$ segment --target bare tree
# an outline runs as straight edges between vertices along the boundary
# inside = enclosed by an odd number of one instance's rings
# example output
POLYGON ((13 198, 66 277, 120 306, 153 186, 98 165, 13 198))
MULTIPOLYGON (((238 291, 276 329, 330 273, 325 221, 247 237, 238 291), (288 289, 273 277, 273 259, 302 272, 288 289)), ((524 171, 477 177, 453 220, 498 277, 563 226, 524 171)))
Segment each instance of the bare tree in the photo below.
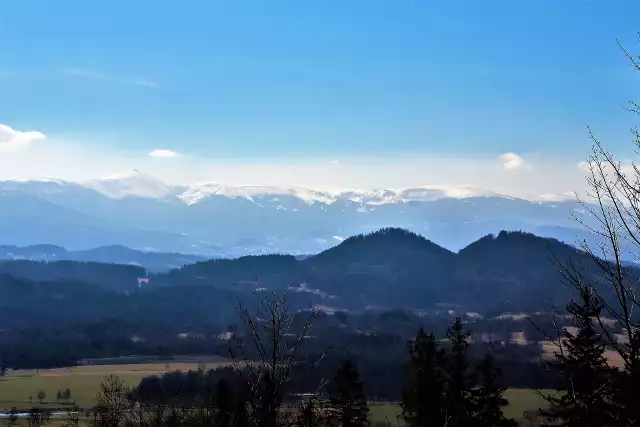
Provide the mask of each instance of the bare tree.
POLYGON ((50 420, 50 414, 47 410, 39 408, 32 408, 29 412, 27 419, 27 425, 30 427, 40 427, 46 425, 50 420))
POLYGON ((251 423, 257 427, 274 427, 282 425, 290 418, 283 406, 287 393, 287 388, 292 378, 292 368, 305 360, 301 351, 317 313, 311 310, 301 323, 292 310, 285 295, 264 292, 256 292, 257 305, 251 309, 244 305, 239 305, 238 310, 242 325, 240 331, 235 331, 231 342, 230 351, 234 367, 240 375, 245 388, 248 416, 251 423))
POLYGON ((88 424, 95 427, 119 427, 124 421, 130 411, 130 403, 127 398, 127 394, 129 390, 121 379, 114 375, 109 375, 102 383, 100 387, 100 392, 97 394, 92 414, 88 424))
MULTIPOLYGON (((603 310, 595 316, 609 348, 614 350, 622 362, 616 395, 612 398, 620 405, 618 416, 622 425, 634 425, 640 421, 640 411, 630 397, 640 395, 640 330, 637 310, 640 303, 638 292, 638 278, 629 261, 640 254, 640 168, 636 161, 619 161, 611 152, 607 151, 591 130, 589 130, 593 146, 590 156, 582 165, 587 172, 588 193, 578 198, 584 211, 581 215, 575 214, 575 219, 590 232, 590 238, 579 242, 581 247, 589 256, 589 266, 563 265, 563 272, 566 279, 579 295, 594 293, 604 303, 603 310), (612 320, 621 326, 624 337, 617 336, 609 331, 612 320)), ((634 70, 640 71, 640 56, 631 54, 620 45, 624 55, 628 58, 634 70)), ((634 127, 631 131, 636 149, 636 154, 640 154, 640 132, 634 127)), ((630 100, 626 110, 640 116, 640 104, 630 100)))
POLYGON ((63 427, 78 427, 80 423, 81 414, 81 410, 75 405, 65 412, 63 419, 63 427))

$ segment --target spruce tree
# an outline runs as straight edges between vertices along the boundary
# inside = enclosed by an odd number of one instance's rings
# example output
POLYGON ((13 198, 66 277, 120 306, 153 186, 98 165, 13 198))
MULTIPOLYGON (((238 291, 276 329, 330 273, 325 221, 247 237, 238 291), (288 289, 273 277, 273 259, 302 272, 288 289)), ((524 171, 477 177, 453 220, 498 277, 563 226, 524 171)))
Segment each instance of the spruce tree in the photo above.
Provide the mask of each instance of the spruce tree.
POLYGON ((468 342, 470 332, 464 330, 462 322, 460 318, 456 318, 455 322, 447 331, 446 335, 450 344, 450 348, 446 360, 445 368, 446 372, 446 383, 444 399, 445 417, 448 426, 457 427, 469 425, 470 420, 472 413, 472 406, 471 408, 473 381, 469 371, 467 358, 468 342))
POLYGON ((402 409, 402 416, 407 426, 411 427, 440 426, 445 425, 444 401, 443 397, 445 384, 444 371, 442 367, 444 363, 444 354, 438 347, 436 338, 433 333, 427 334, 421 328, 415 339, 409 343, 409 353, 408 376, 401 403, 402 409))
POLYGON ((344 427, 356 427, 368 425, 368 406, 359 373, 354 363, 350 359, 346 359, 336 372, 330 384, 330 406, 329 410, 333 425, 344 427))
POLYGON ((587 290, 581 292, 581 302, 573 301, 567 305, 567 310, 573 317, 579 332, 574 334, 565 329, 563 333, 564 337, 562 341, 563 351, 556 353, 559 368, 564 378, 564 382, 560 396, 547 396, 550 406, 548 410, 543 411, 543 415, 551 421, 554 426, 558 425, 568 427, 603 427, 616 424, 611 423, 610 411, 612 407, 610 403, 611 382, 613 372, 608 366, 604 354, 606 346, 601 337, 596 331, 593 324, 593 319, 599 316, 603 306, 602 301, 591 292, 587 290))
POLYGON ((475 422, 474 426, 481 427, 514 427, 519 424, 515 421, 504 417, 503 408, 508 405, 508 401, 504 397, 505 388, 499 384, 501 373, 500 369, 495 365, 495 360, 491 354, 487 352, 476 368, 477 386, 473 391, 473 418, 475 422))
POLYGON ((221 379, 217 381, 215 388, 214 400, 216 409, 217 409, 215 425, 220 427, 233 426, 232 421, 234 418, 234 413, 237 409, 233 391, 230 387, 225 379, 221 379))

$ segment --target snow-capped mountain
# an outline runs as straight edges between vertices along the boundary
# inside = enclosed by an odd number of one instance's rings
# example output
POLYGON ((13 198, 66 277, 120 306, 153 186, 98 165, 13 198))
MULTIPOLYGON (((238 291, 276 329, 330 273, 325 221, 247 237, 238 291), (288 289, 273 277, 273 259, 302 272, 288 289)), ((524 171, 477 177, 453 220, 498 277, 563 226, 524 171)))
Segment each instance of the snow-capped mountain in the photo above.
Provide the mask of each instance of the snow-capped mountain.
POLYGON ((166 197, 172 193, 172 188, 161 181, 153 177, 134 169, 134 170, 121 173, 98 179, 90 180, 80 184, 83 186, 94 190, 108 197, 118 199, 129 197, 135 197, 158 198, 166 197))
POLYGON ((342 237, 392 226, 413 230, 450 249, 456 250, 484 235, 502 230, 523 230, 571 242, 582 233, 570 216, 580 208, 575 202, 559 199, 531 201, 501 195, 467 186, 427 186, 407 189, 345 190, 322 191, 297 187, 284 188, 264 186, 233 186, 216 183, 201 183, 184 186, 172 186, 139 171, 133 171, 80 183, 49 179, 17 179, 0 182, 0 244, 26 245, 44 243, 62 245, 72 250, 105 245, 124 245, 136 248, 152 248, 156 250, 231 256, 249 253, 280 252, 305 253, 316 252, 339 242, 342 237))
POLYGON ((506 197, 492 192, 480 190, 470 186, 428 186, 406 189, 345 190, 322 191, 299 187, 247 186, 224 185, 214 182, 197 183, 185 186, 171 186, 136 169, 130 171, 77 183, 49 178, 21 178, 0 182, 3 188, 21 189, 27 192, 37 194, 59 194, 80 188, 93 190, 111 199, 138 198, 158 199, 163 198, 176 198, 188 205, 197 204, 212 196, 220 196, 232 199, 241 198, 257 204, 276 204, 283 198, 296 199, 310 205, 316 203, 328 205, 339 201, 356 203, 360 205, 375 206, 415 202, 428 202, 446 198, 463 199, 473 197, 506 197))
POLYGON ((283 196, 296 198, 308 204, 319 203, 329 204, 334 202, 336 198, 330 194, 325 192, 316 191, 298 187, 284 188, 269 186, 226 186, 216 183, 202 183, 189 186, 177 197, 189 205, 197 204, 208 197, 213 196, 222 196, 230 198, 243 198, 250 201, 258 203, 264 199, 276 202, 283 196))

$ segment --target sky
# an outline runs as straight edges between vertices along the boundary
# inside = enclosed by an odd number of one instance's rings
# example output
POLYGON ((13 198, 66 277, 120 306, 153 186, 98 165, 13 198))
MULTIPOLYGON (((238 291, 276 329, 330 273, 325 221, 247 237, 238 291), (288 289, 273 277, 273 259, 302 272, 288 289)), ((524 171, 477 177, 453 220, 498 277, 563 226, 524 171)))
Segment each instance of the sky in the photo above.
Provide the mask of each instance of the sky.
POLYGON ((83 180, 136 168, 174 184, 209 181, 232 184, 297 185, 321 188, 379 188, 427 185, 467 185, 524 197, 578 191, 585 187, 584 171, 577 166, 590 152, 588 125, 610 150, 626 161, 634 154, 630 131, 637 119, 622 108, 626 101, 639 98, 640 74, 631 69, 616 40, 633 52, 640 51, 638 18, 640 5, 636 0, 226 0, 152 1, 0 0, 0 179, 28 176, 83 180))

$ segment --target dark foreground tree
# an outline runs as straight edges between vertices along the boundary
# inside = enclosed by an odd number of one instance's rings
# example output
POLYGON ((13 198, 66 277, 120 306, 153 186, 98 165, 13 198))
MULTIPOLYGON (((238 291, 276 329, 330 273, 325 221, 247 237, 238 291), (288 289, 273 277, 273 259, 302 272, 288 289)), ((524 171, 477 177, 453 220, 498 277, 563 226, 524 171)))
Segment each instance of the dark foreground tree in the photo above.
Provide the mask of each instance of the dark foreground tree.
POLYGON ((515 427, 519 424, 511 419, 505 418, 503 410, 509 403, 504 397, 505 388, 500 383, 501 371, 496 365, 495 360, 490 353, 487 353, 477 367, 478 387, 472 391, 473 418, 477 421, 473 426, 482 427, 515 427))
POLYGON ((247 422, 256 427, 278 427, 288 414, 283 410, 283 404, 287 396, 292 376, 292 371, 295 366, 306 361, 302 349, 317 313, 313 310, 306 316, 297 315, 291 308, 285 296, 267 292, 257 292, 256 304, 253 308, 240 305, 238 310, 243 329, 234 332, 234 338, 230 343, 230 351, 234 368, 241 378, 242 386, 241 395, 246 396, 247 408, 247 422))
MULTIPOLYGON (((640 252, 640 165, 634 160, 621 162, 591 133, 593 148, 591 155, 584 164, 586 170, 589 189, 587 196, 581 201, 585 214, 576 218, 590 233, 590 237, 580 242, 582 248, 591 258, 591 267, 595 274, 588 274, 583 266, 563 265, 563 269, 577 296, 592 292, 605 304, 595 320, 603 331, 607 346, 613 349, 622 361, 622 369, 614 377, 611 399, 616 405, 614 417, 617 425, 640 425, 640 406, 637 401, 640 391, 640 308, 638 278, 634 276, 628 264, 629 254, 637 257, 640 252), (623 329, 626 340, 622 340, 610 333, 606 325, 614 321, 623 329)), ((621 48, 635 71, 640 71, 640 56, 621 48)), ((632 133, 637 155, 640 146, 640 130, 633 128, 632 133)), ((640 104, 630 100, 627 110, 640 116, 640 104)))
POLYGON ((421 329, 415 340, 410 342, 409 349, 410 362, 408 368, 408 377, 402 400, 402 416, 409 427, 503 427, 515 425, 513 421, 504 418, 502 409, 508 402, 503 398, 504 389, 499 385, 500 373, 491 356, 486 356, 475 370, 470 368, 467 351, 470 333, 465 331, 460 318, 447 330, 447 348, 440 348, 439 343, 433 334, 426 335, 421 329))
POLYGON ((578 329, 575 334, 564 328, 563 337, 559 350, 555 353, 560 371, 563 377, 563 386, 559 396, 546 396, 551 408, 541 413, 554 424, 569 427, 604 427, 612 424, 614 408, 611 404, 614 373, 608 366, 604 353, 607 347, 601 336, 595 329, 593 321, 599 317, 603 307, 601 300, 586 288, 581 296, 581 302, 573 301, 566 307, 578 329))
POLYGON ((455 322, 447 331, 446 336, 450 345, 444 365, 446 376, 444 401, 445 419, 447 426, 456 427, 471 425, 472 409, 472 389, 474 385, 473 378, 469 369, 467 357, 468 343, 470 332, 464 330, 462 322, 460 318, 456 318, 455 322))
POLYGON ((442 367, 444 360, 444 354, 438 347, 436 338, 433 333, 427 334, 421 328, 415 339, 409 343, 409 357, 407 381, 402 398, 402 416, 407 425, 413 427, 432 426, 440 426, 445 424, 444 405, 444 395, 445 379, 442 367))
POLYGON ((330 395, 330 417, 333 425, 344 427, 359 427, 368 425, 368 405, 363 390, 363 384, 356 366, 351 359, 347 359, 335 373, 329 385, 330 395))

